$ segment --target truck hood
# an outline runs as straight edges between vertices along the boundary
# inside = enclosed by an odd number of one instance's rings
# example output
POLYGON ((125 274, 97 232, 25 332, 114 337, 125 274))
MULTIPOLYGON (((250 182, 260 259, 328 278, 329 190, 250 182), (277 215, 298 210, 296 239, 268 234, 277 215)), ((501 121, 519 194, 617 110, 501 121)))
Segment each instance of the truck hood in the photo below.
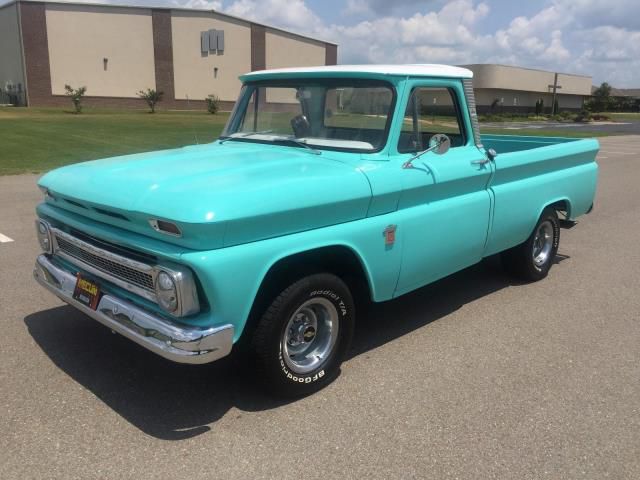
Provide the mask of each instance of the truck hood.
POLYGON ((229 141, 223 145, 219 143, 117 157, 72 165, 54 170, 40 179, 39 184, 50 192, 49 204, 93 219, 193 249, 213 249, 345 222, 365 217, 371 196, 371 190, 366 176, 355 166, 339 161, 335 153, 324 151, 320 156, 296 147, 229 141), (174 237, 154 231, 148 222, 151 218, 169 220, 177 224, 182 232, 182 237, 174 237))

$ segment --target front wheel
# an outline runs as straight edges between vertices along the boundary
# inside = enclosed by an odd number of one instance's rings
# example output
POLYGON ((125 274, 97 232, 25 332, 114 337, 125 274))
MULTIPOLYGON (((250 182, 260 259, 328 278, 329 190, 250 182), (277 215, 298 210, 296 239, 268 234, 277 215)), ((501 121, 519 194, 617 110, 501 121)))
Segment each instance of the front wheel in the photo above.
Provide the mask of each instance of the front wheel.
POLYGON ((523 243, 502 253, 502 262, 506 270, 518 278, 529 281, 537 281, 546 277, 553 263, 557 253, 560 237, 560 228, 557 213, 553 208, 546 208, 542 213, 530 237, 523 243))
POLYGON ((253 336, 252 345, 257 362, 258 373, 268 388, 276 394, 290 396, 302 396, 321 389, 336 377, 343 359, 349 347, 355 323, 355 312, 353 298, 346 284, 335 275, 323 273, 304 277, 283 290, 273 301, 259 321, 253 336))

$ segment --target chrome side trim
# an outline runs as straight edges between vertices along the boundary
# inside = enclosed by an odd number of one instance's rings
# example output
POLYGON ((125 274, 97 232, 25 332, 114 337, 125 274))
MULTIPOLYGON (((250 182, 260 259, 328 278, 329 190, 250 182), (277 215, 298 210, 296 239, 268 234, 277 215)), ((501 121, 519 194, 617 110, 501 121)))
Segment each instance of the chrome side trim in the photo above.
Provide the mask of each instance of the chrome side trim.
POLYGON ((154 267, 113 253, 90 244, 68 234, 57 228, 50 227, 53 234, 53 253, 58 256, 80 267, 90 273, 98 277, 103 278, 116 285, 155 303, 157 303, 155 291, 143 288, 111 274, 90 264, 75 256, 68 254, 59 248, 58 241, 58 237, 74 245, 79 248, 87 251, 94 255, 99 256, 115 263, 121 264, 127 267, 152 276, 153 282, 155 285, 156 273, 154 267))
POLYGON ((479 123, 477 113, 477 109, 472 79, 463 79, 463 83, 464 91, 470 115, 473 133, 474 142, 479 148, 483 148, 480 133, 479 123))
POLYGON ((227 355, 232 351, 234 328, 231 324, 208 328, 187 327, 156 316, 128 302, 108 294, 103 295, 95 311, 76 301, 73 297, 76 279, 73 275, 55 266, 46 255, 39 255, 36 261, 33 274, 35 279, 44 287, 61 299, 114 331, 119 333, 149 350, 165 358, 178 363, 196 364, 209 363, 227 355))

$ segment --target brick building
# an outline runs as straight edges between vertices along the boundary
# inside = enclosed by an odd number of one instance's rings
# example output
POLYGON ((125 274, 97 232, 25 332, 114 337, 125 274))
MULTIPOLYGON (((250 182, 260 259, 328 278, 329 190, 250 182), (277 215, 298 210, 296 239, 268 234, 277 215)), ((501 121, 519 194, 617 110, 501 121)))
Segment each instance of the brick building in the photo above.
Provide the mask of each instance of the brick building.
POLYGON ((136 93, 142 89, 151 88, 165 92, 162 103, 163 108, 202 108, 206 97, 211 93, 220 97, 222 109, 230 107, 238 95, 240 84, 238 76, 249 71, 270 68, 337 64, 337 45, 209 10, 139 7, 24 0, 15 0, 0 7, 0 89, 5 97, 30 106, 53 106, 69 104, 64 95, 64 84, 87 87, 85 105, 124 107, 143 107, 136 93))

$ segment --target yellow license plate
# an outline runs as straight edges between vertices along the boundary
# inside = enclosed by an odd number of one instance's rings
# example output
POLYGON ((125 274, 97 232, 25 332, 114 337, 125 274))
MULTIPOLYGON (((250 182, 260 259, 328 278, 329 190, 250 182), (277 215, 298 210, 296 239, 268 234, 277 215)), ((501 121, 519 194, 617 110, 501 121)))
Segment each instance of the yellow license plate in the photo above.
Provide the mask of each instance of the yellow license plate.
POLYGON ((73 294, 73 298, 88 307, 94 310, 97 308, 100 296, 100 290, 97 284, 91 280, 83 277, 78 273, 75 289, 73 294))

